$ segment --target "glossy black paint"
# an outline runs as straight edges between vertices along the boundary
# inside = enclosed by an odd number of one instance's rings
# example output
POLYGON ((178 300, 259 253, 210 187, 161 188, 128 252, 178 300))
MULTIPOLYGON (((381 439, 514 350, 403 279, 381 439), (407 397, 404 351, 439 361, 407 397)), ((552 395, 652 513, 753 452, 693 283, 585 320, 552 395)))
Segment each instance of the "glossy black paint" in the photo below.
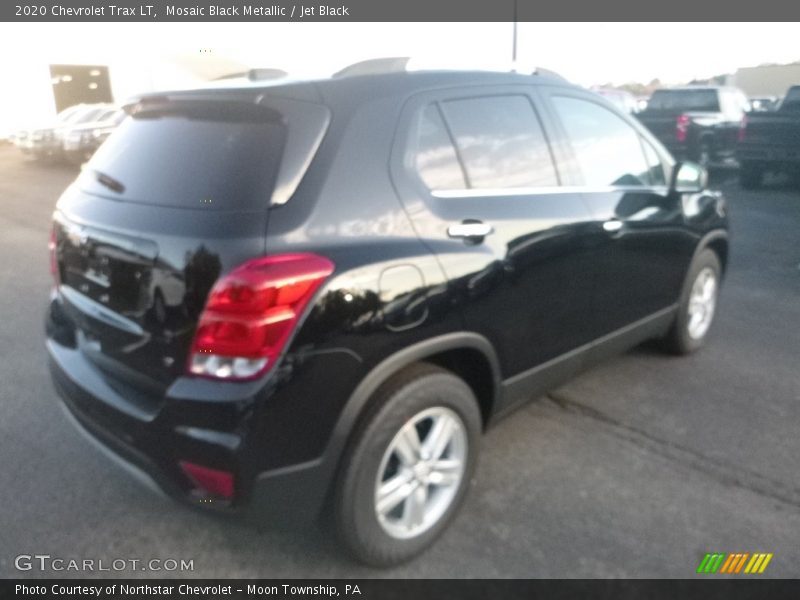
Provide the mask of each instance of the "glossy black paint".
MULTIPOLYGON (((202 92, 202 98, 311 103, 326 107, 322 143, 308 145, 308 166, 290 200, 250 211, 172 208, 129 203, 69 188, 59 201, 55 217, 60 279, 46 320, 51 372, 66 405, 87 430, 156 478, 174 496, 194 502, 200 499, 176 464, 181 459, 236 473, 236 508, 314 514, 319 508, 337 471, 339 457, 372 392, 391 375, 414 361, 428 360, 454 370, 475 389, 486 423, 530 392, 553 386, 591 361, 662 332, 668 326, 690 259, 701 245, 713 241, 726 251, 724 201, 714 191, 685 196, 667 190, 572 190, 568 151, 544 99, 543 85, 574 91, 573 87, 547 77, 472 73, 422 73, 351 78, 231 92, 202 92), (408 169, 408 123, 428 98, 511 91, 528 95, 539 111, 556 160, 563 163, 562 188, 449 199, 433 196, 408 169), (244 383, 218 382, 184 375, 188 349, 205 297, 216 278, 250 258, 284 252, 314 252, 332 259, 337 269, 317 294, 278 365, 261 380, 244 383), (490 223, 495 231, 481 240, 453 239, 446 228, 465 219, 490 223), (621 220, 622 228, 611 236, 602 226, 609 219, 621 220)), ((668 170, 675 166, 668 154, 653 140, 668 170)), ((228 507, 219 501, 203 507, 228 507)))

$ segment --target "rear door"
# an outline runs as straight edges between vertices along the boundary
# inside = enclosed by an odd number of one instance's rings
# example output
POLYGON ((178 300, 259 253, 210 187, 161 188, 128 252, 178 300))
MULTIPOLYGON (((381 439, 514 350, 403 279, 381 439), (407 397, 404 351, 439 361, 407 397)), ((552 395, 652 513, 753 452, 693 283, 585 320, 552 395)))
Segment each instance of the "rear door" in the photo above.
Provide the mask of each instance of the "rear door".
POLYGON ((547 92, 550 107, 567 144, 572 166, 585 201, 593 213, 590 237, 595 268, 594 320, 588 323, 594 337, 605 335, 667 308, 676 302, 695 242, 685 227, 680 195, 669 193, 667 182, 673 165, 670 159, 634 121, 593 96, 577 90, 552 89, 547 92))
POLYGON ((403 132, 393 164, 393 176, 407 210, 421 239, 436 253, 447 276, 457 291, 466 328, 484 335, 496 346, 505 378, 510 378, 587 342, 586 320, 591 318, 593 261, 585 243, 591 217, 580 195, 561 186, 562 176, 556 166, 560 148, 552 143, 547 124, 537 107, 534 89, 527 86, 451 90, 417 96, 406 106, 399 130, 403 132))

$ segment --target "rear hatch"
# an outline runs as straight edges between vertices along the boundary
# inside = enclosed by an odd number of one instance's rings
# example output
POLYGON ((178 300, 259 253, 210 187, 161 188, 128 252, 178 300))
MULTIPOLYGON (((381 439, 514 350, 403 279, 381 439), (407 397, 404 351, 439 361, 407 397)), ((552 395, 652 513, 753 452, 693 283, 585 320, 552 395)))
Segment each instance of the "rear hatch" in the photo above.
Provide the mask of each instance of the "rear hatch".
POLYGON ((264 254, 268 209, 286 143, 287 125, 280 112, 252 102, 183 100, 143 103, 118 128, 84 168, 80 176, 59 200, 54 218, 56 270, 64 309, 76 326, 75 342, 86 356, 113 381, 147 392, 163 389, 184 372, 187 351, 210 288, 221 273, 250 258, 264 254))
POLYGON ((686 115, 696 120, 701 120, 718 114, 720 110, 719 99, 717 91, 712 89, 668 89, 655 91, 649 100, 646 110, 636 116, 657 138, 666 143, 676 142, 676 123, 679 116, 686 115))

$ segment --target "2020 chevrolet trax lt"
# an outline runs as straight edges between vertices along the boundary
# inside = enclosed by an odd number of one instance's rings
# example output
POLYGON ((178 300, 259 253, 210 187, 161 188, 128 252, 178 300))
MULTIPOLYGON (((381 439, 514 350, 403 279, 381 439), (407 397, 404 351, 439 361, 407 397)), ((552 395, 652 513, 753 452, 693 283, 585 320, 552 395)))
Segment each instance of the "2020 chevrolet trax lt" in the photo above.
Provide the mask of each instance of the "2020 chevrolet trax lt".
POLYGON ((57 202, 50 246, 54 287, 47 317, 47 347, 52 378, 67 410, 79 426, 170 495, 200 507, 265 519, 330 514, 344 545, 363 561, 384 566, 413 557, 442 533, 465 496, 478 456, 481 433, 500 415, 558 384, 603 357, 657 337, 676 352, 689 353, 705 343, 728 254, 726 206, 720 194, 707 190, 704 170, 690 163, 679 165, 648 131, 600 97, 547 74, 433 71, 354 75, 304 82, 265 82, 237 89, 210 89, 141 96, 126 108, 128 115, 57 202))

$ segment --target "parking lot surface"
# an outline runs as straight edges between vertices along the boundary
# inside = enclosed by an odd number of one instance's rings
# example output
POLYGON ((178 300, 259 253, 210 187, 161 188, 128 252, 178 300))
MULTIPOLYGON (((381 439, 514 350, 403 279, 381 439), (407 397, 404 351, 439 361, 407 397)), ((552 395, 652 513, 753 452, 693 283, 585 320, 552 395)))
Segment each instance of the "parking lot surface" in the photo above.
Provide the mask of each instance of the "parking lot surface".
POLYGON ((0 577, 163 576, 165 572, 18 571, 13 563, 19 554, 44 554, 67 559, 191 559, 195 570, 171 575, 192 577, 692 577, 705 552, 769 552, 775 554, 764 576, 798 577, 800 569, 800 191, 777 184, 757 192, 743 192, 732 177, 720 174, 718 183, 729 200, 732 223, 731 260, 709 346, 688 359, 666 356, 647 346, 608 361, 503 420, 485 436, 479 465, 467 502, 449 530, 431 550, 408 564, 386 571, 357 566, 343 556, 324 529, 315 526, 257 529, 231 520, 210 517, 152 495, 83 440, 61 412, 46 372, 43 320, 50 284, 47 251, 49 217, 58 196, 75 176, 75 169, 24 161, 11 146, 0 146, 0 452, 0 577))

